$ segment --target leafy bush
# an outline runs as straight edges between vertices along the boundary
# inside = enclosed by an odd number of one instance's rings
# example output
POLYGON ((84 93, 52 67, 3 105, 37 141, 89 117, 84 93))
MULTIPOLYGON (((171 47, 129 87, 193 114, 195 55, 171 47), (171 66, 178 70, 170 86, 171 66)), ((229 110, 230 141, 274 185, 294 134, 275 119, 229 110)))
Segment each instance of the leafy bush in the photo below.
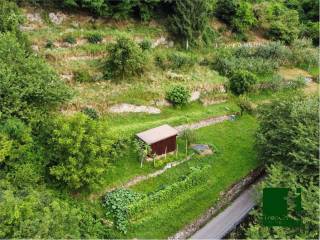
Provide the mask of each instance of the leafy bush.
POLYGON ((152 42, 149 40, 145 39, 139 43, 139 45, 143 51, 150 50, 152 46, 152 42))
MULTIPOLYGON (((67 236, 71 238, 87 238, 85 237, 96 238, 101 237, 101 230, 106 227, 99 221, 96 221, 93 214, 83 209, 79 206, 75 206, 67 201, 56 197, 51 191, 37 191, 33 189, 29 190, 18 190, 5 183, 5 189, 1 188, 0 209, 0 238, 50 238, 55 239, 63 236, 67 236)), ((34 184, 32 188, 36 188, 34 184)))
POLYGON ((83 114, 77 114, 68 118, 60 117, 52 120, 44 130, 45 132, 45 145, 49 147, 47 150, 47 155, 49 171, 50 175, 62 186, 66 186, 70 189, 74 190, 83 187, 93 187, 100 182, 101 178, 106 170, 108 161, 108 151, 110 150, 112 142, 105 133, 105 129, 100 122, 92 120, 83 114))
POLYGON ((141 195, 137 193, 127 189, 118 189, 111 192, 107 193, 105 197, 104 196, 103 204, 106 208, 107 210, 107 214, 111 215, 112 218, 113 216, 114 225, 116 229, 124 233, 128 232, 127 231, 128 219, 128 206, 132 203, 138 201, 141 197, 141 195))
POLYGON ((14 34, 6 33, 0 35, 0 92, 5 94, 0 94, 0 111, 2 114, 2 118, 13 116, 25 119, 29 119, 37 113, 42 112, 46 112, 61 103, 70 98, 71 94, 70 90, 54 71, 51 67, 50 67, 40 58, 24 50, 14 34))
POLYGON ((294 65, 302 68, 308 70, 312 67, 314 67, 318 65, 318 53, 317 49, 313 48, 311 42, 304 39, 300 39, 302 40, 297 40, 293 41, 292 46, 290 47, 292 54, 292 65, 294 65))
POLYGON ((279 66, 277 62, 273 60, 269 59, 257 58, 249 57, 251 58, 239 58, 231 56, 231 57, 220 55, 215 58, 211 66, 222 75, 230 77, 231 76, 237 71, 241 70, 244 71, 248 71, 257 74, 271 74, 276 70, 280 67, 279 66))
POLYGON ((197 61, 196 57, 194 55, 190 55, 182 53, 180 53, 176 52, 178 53, 173 53, 169 55, 168 54, 168 59, 171 63, 171 68, 176 69, 178 69, 184 67, 192 67, 197 61))
POLYGON ((257 81, 257 79, 256 75, 252 74, 251 72, 245 71, 237 71, 230 79, 230 90, 236 95, 240 95, 242 94, 250 91, 252 87, 252 85, 256 83, 257 81))
POLYGON ((319 105, 317 97, 310 97, 296 96, 285 99, 276 100, 271 103, 261 107, 259 114, 260 126, 257 137, 257 145, 259 153, 259 157, 267 163, 282 163, 289 169, 294 169, 306 175, 319 175, 318 143, 319 129, 318 124, 319 118, 318 111, 319 105))
POLYGON ((3 32, 15 32, 19 31, 19 27, 23 22, 24 19, 22 14, 20 10, 16 4, 14 2, 10 1, 0 1, 0 33, 3 32))
POLYGON ((279 42, 273 42, 255 47, 240 47, 236 49, 234 54, 239 58, 260 58, 268 60, 276 61, 277 62, 281 65, 289 64, 291 62, 292 54, 289 48, 284 46, 279 42))
POLYGON ((216 16, 231 26, 232 30, 236 32, 242 33, 251 28, 256 22, 256 20, 254 14, 252 5, 249 2, 232 0, 219 0, 217 1, 216 12, 216 16))
POLYGON ((103 38, 101 34, 97 33, 93 34, 92 34, 87 37, 87 39, 89 43, 94 43, 94 44, 102 42, 103 38))
POLYGON ((49 40, 48 40, 45 45, 45 48, 49 48, 50 49, 54 47, 54 45, 53 41, 49 40))
POLYGON ((76 44, 77 43, 76 38, 71 35, 66 36, 63 40, 65 42, 71 44, 76 44))
POLYGON ((278 40, 283 42, 289 44, 298 37, 300 25, 299 19, 299 15, 297 11, 293 9, 288 9, 283 3, 277 2, 264 1, 256 6, 256 14, 258 19, 259 25, 266 33, 267 37, 271 38, 273 40, 278 40))
POLYGON ((187 104, 191 95, 189 90, 185 87, 181 85, 178 85, 174 86, 166 92, 166 99, 170 102, 175 106, 181 106, 187 104))
POLYGON ((91 82, 93 79, 87 71, 77 71, 75 72, 74 73, 74 80, 77 82, 83 83, 87 82, 91 82))
POLYGON ((97 111, 93 108, 85 107, 85 108, 81 110, 81 112, 88 116, 90 118, 94 120, 95 120, 99 119, 99 115, 97 111))
POLYGON ((165 54, 161 53, 156 55, 155 59, 156 65, 162 68, 163 69, 178 69, 192 67, 197 61, 197 59, 195 55, 180 52, 176 52, 176 53, 165 54))
POLYGON ((273 23, 272 23, 267 33, 268 37, 272 40, 279 40, 285 43, 289 44, 293 42, 293 40, 297 38, 298 36, 298 29, 289 29, 286 23, 284 22, 277 21, 273 23))
POLYGON ((240 110, 240 115, 242 116, 244 112, 249 113, 247 114, 252 114, 254 112, 254 108, 252 103, 251 103, 247 97, 241 96, 237 99, 237 105, 239 106, 240 110))
POLYGON ((132 40, 124 37, 120 37, 116 43, 112 45, 109 49, 109 56, 106 62, 105 68, 106 72, 106 76, 109 78, 117 78, 121 77, 122 79, 126 76, 138 75, 143 73, 146 62, 146 57, 143 53, 141 48, 132 40))

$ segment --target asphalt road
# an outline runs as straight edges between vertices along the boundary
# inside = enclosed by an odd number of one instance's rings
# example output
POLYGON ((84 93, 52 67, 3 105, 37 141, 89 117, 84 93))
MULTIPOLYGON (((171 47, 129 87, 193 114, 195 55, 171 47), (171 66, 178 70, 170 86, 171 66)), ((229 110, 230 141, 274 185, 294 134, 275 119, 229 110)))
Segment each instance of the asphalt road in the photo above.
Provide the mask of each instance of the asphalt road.
POLYGON ((251 187, 245 191, 237 198, 233 201, 231 205, 222 212, 215 217, 203 227, 194 234, 190 239, 220 239, 227 235, 234 227, 238 225, 249 212, 255 205, 255 203, 253 193, 254 195, 253 187, 251 187))

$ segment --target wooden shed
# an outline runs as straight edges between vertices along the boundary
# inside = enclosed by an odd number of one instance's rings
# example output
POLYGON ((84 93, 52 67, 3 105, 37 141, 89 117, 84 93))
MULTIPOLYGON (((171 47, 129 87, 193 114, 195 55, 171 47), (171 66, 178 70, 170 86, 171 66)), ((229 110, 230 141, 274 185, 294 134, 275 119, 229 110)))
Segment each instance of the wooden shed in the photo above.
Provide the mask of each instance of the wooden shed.
POLYGON ((152 153, 153 154, 161 155, 167 153, 171 152, 176 150, 176 139, 178 132, 176 129, 168 125, 164 125, 136 134, 136 136, 151 147, 152 153))

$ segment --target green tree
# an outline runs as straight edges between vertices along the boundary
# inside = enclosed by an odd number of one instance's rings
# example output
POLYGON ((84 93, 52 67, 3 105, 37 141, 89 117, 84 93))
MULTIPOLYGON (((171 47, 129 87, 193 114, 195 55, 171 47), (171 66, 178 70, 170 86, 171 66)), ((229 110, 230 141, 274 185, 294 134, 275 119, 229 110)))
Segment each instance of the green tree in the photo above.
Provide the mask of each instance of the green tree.
POLYGON ((146 61, 146 57, 144 53, 137 43, 128 38, 122 37, 117 40, 117 42, 111 46, 110 45, 109 51, 109 55, 105 65, 106 75, 109 78, 120 78, 124 79, 125 75, 129 77, 134 75, 138 75, 143 73, 146 61))
POLYGON ((9 188, 7 183, 2 183, 7 187, 0 189, 0 238, 15 238, 19 239, 24 238, 51 238, 55 239, 70 238, 105 238, 102 234, 102 229, 105 228, 100 222, 95 220, 89 212, 85 212, 78 206, 73 206, 66 201, 56 198, 53 194, 48 191, 37 191, 33 190, 29 191, 17 191, 11 187, 9 188))
POLYGON ((289 169, 294 169, 306 175, 311 176, 319 174, 318 142, 319 132, 318 124, 319 120, 318 111, 319 105, 316 97, 312 97, 304 98, 300 96, 282 100, 277 100, 261 108, 259 113, 260 127, 257 134, 257 146, 260 159, 261 159, 267 163, 274 163, 281 162, 289 169))
POLYGON ((26 51, 21 45, 14 34, 8 33, 0 34, 0 80, 0 118, 7 118, 14 116, 24 119, 29 119, 37 113, 42 113, 47 111, 70 98, 71 94, 69 89, 65 84, 58 76, 51 67, 50 67, 40 58, 26 51))
POLYGON ((101 176, 106 172, 109 156, 109 152, 111 147, 112 141, 107 137, 106 130, 101 123, 93 120, 83 114, 77 114, 77 115, 67 118, 58 117, 52 121, 47 128, 46 139, 48 164, 50 175, 54 177, 61 185, 66 186, 70 189, 74 190, 83 187, 92 187, 99 183, 101 176))
POLYGON ((257 83, 257 79, 256 75, 250 72, 243 70, 240 71, 238 71, 233 74, 230 79, 230 90, 236 95, 240 95, 250 91, 253 84, 257 83))
POLYGON ((174 2, 174 12, 173 16, 169 20, 171 29, 174 34, 185 42, 187 50, 189 46, 189 43, 193 44, 201 37, 205 30, 208 24, 208 16, 209 4, 207 0, 178 0, 174 2))
MULTIPOLYGON (((267 177, 258 189, 258 193, 262 193, 262 189, 266 187, 281 187, 288 188, 294 193, 299 187, 301 190, 301 195, 302 215, 301 213, 302 226, 297 228, 269 227, 263 226, 261 223, 262 207, 261 194, 258 194, 258 206, 251 214, 251 218, 253 219, 248 228, 244 229, 245 234, 247 239, 319 239, 319 221, 318 217, 320 212, 319 209, 319 194, 320 194, 318 182, 312 182, 310 178, 302 179, 298 171, 289 171, 281 164, 277 164, 271 166, 267 171, 267 177)), ((294 207, 290 201, 288 201, 289 209, 294 207)), ((290 217, 295 217, 290 212, 289 210, 290 217)))
POLYGON ((217 1, 216 12, 216 16, 223 21, 228 24, 229 24, 233 31, 237 32, 242 33, 249 29, 256 23, 256 19, 254 15, 252 4, 248 2, 244 1, 228 0, 219 0, 217 1))

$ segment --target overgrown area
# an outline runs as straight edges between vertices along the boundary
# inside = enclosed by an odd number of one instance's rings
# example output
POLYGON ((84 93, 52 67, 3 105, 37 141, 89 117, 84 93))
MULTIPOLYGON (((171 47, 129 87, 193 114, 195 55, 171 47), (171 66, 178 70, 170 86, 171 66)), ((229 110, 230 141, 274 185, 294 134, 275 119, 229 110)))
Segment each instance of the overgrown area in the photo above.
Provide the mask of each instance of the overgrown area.
POLYGON ((176 0, 170 1, 53 0, 5 0, 0 2, 0 238, 167 238, 195 220, 209 208, 217 203, 221 193, 259 166, 268 166, 268 177, 264 185, 298 187, 305 190, 305 224, 311 229, 301 229, 297 232, 266 229, 256 224, 260 208, 252 216, 253 222, 244 232, 248 238, 271 238, 277 236, 285 238, 317 238, 315 212, 319 210, 316 202, 318 174, 317 138, 318 104, 314 95, 318 90, 318 2, 313 0, 293 1, 176 0), (135 133, 168 123, 181 131, 177 139, 177 151, 159 158, 150 154, 150 146, 136 141, 135 133), (195 143, 205 145, 210 149, 210 155, 203 155, 193 149, 195 143), (211 119, 224 118, 218 123, 211 119), (160 174, 146 179, 155 172, 160 174))

